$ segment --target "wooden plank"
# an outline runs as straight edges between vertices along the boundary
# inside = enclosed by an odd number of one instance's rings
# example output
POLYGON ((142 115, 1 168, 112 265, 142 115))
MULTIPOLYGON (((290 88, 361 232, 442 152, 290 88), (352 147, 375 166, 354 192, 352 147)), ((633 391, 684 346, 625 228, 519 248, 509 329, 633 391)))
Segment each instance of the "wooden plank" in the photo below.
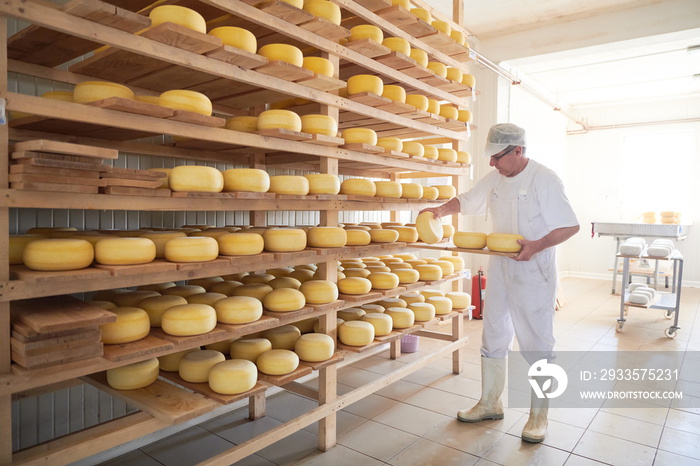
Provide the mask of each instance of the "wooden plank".
POLYGON ((389 54, 381 56, 375 58, 375 60, 385 65, 393 68, 398 70, 402 70, 406 68, 412 68, 417 65, 416 61, 410 57, 396 51, 391 51, 389 54))
POLYGON ((408 26, 406 25, 411 25, 419 21, 419 19, 405 8, 397 4, 387 8, 376 11, 375 14, 394 25, 398 26, 400 28, 408 26))
POLYGON ((12 353, 12 360, 16 363, 25 368, 31 370, 42 369, 48 367, 94 358, 102 355, 103 345, 101 342, 97 342, 75 347, 65 350, 49 352, 34 356, 28 356, 18 353, 12 353))
POLYGON ((100 180, 102 186, 110 187, 115 186, 121 186, 143 188, 147 188, 154 189, 160 187, 162 183, 159 181, 144 180, 136 179, 114 178, 103 178, 100 180))
POLYGON ((223 127, 227 121, 223 118, 204 115, 193 112, 181 110, 175 110, 172 116, 166 119, 177 121, 198 125, 201 125, 211 127, 223 127))
POLYGON ((27 159, 17 160, 14 164, 19 164, 36 167, 40 167, 56 169, 66 169, 80 171, 86 171, 91 173, 92 176, 96 169, 103 170, 105 167, 97 167, 92 163, 75 162, 62 160, 40 159, 33 158, 35 159, 27 159))
POLYGON ((119 178, 131 178, 138 179, 159 180, 168 176, 163 172, 155 170, 121 168, 122 167, 105 166, 102 172, 103 172, 102 177, 119 178))
POLYGON ((266 1, 255 6, 262 11, 295 25, 305 23, 313 19, 314 17, 311 13, 279 0, 266 1))
POLYGON ((123 276, 138 275, 146 273, 157 273, 168 272, 177 270, 177 264, 163 260, 155 260, 150 263, 139 265, 111 265, 95 264, 94 268, 108 271, 113 276, 123 276))
POLYGON ((255 333, 279 326, 280 322, 278 319, 269 315, 263 315, 260 319, 252 323, 240 324, 231 324, 217 323, 217 328, 224 330, 230 335, 234 335, 236 337, 241 337, 250 334, 255 333))
POLYGON ((339 298, 342 300, 352 304, 360 302, 380 300, 383 296, 381 292, 372 292, 363 294, 355 295, 339 294, 339 298))
POLYGON ((295 370, 288 374, 280 375, 276 376, 265 374, 260 371, 257 379, 277 386, 282 386, 286 384, 299 378, 303 377, 312 373, 313 369, 309 366, 300 364, 295 370))
POLYGON ((113 48, 109 48, 70 66, 69 69, 71 72, 99 78, 116 82, 129 82, 137 78, 167 67, 171 66, 166 62, 123 50, 113 48))
POLYGON ((347 83, 342 80, 319 74, 316 74, 312 77, 296 80, 295 82, 315 89, 327 92, 337 90, 346 87, 347 83))
POLYGON ((60 296, 13 301, 10 306, 12 320, 23 323, 33 330, 39 333, 47 333, 64 331, 79 327, 97 326, 116 321, 118 317, 113 313, 94 305, 66 295, 60 296))
POLYGON ((259 382, 250 390, 239 394, 229 395, 220 394, 212 390, 208 383, 194 383, 186 381, 180 377, 177 372, 168 372, 160 370, 160 376, 190 390, 218 403, 225 405, 233 403, 266 391, 269 385, 259 382))
POLYGON ((312 32, 326 39, 337 42, 341 39, 348 38, 351 34, 350 30, 340 25, 337 25, 322 17, 314 17, 312 20, 299 24, 300 27, 310 32, 312 32))
POLYGON ((141 359, 145 356, 174 349, 174 343, 149 335, 142 339, 134 342, 122 344, 104 344, 104 358, 112 362, 125 361, 133 359, 141 359))
POLYGON ((289 81, 295 81, 312 78, 314 77, 314 72, 305 68, 299 67, 286 62, 276 60, 260 66, 256 68, 257 72, 289 81))
POLYGON ((152 328, 149 335, 159 339, 174 343, 177 345, 183 345, 183 347, 190 347, 195 345, 199 346, 223 340, 229 336, 228 331, 218 327, 210 332, 204 334, 191 336, 180 336, 170 335, 166 333, 160 328, 152 328))
POLYGON ((117 390, 109 386, 107 382, 106 372, 100 372, 81 379, 107 393, 124 400, 129 404, 161 420, 174 425, 200 416, 215 409, 219 406, 215 401, 210 400, 199 394, 186 391, 161 380, 157 380, 149 386, 135 390, 117 390))
POLYGON ((359 94, 355 94, 348 96, 348 99, 353 101, 359 103, 373 107, 376 107, 389 104, 392 102, 390 99, 371 93, 363 93, 359 94))
POLYGON ((171 193, 170 189, 160 189, 140 188, 117 186, 106 187, 100 188, 100 193, 110 195, 146 196, 170 197, 171 193))
POLYGON ((89 327, 71 328, 73 329, 58 332, 40 333, 33 330, 31 328, 20 322, 14 322, 12 325, 12 332, 11 337, 23 343, 34 342, 61 338, 92 331, 97 329, 97 327, 89 327))
POLYGON ((320 134, 312 134, 312 139, 307 141, 308 143, 313 144, 331 147, 336 147, 344 144, 344 139, 320 134))
POLYGON ((363 39, 348 42, 345 46, 350 49, 369 58, 373 58, 391 53, 391 49, 371 39, 363 39))
POLYGON ((75 155, 85 157, 91 157, 103 159, 117 159, 119 154, 118 150, 92 146, 49 140, 43 139, 38 140, 32 140, 14 143, 14 151, 31 151, 46 152, 56 154, 75 155))
POLYGON ((100 177, 100 172, 96 170, 94 171, 57 168, 20 164, 13 164, 9 166, 9 174, 24 174, 47 175, 52 175, 64 177, 68 177, 91 178, 96 179, 100 177))
POLYGON ((257 54, 223 44, 221 47, 205 53, 207 57, 211 58, 248 69, 255 69, 260 66, 267 64, 268 62, 267 58, 257 54))
POLYGON ((37 159, 46 159, 68 161, 93 164, 97 170, 102 163, 101 159, 79 156, 68 155, 48 153, 20 151, 18 152, 12 152, 11 157, 12 160, 30 159, 36 158, 37 159))
POLYGON ((373 154, 380 154, 384 152, 384 148, 367 144, 361 143, 353 143, 349 144, 341 145, 341 148, 349 150, 354 151, 373 154))
POLYGON ((260 130, 256 132, 258 135, 277 138, 290 140, 295 141, 308 141, 314 138, 312 134, 306 133, 283 129, 267 129, 263 130, 260 130))
POLYGON ((317 362, 301 361, 300 365, 308 366, 313 370, 319 370, 338 363, 344 360, 345 358, 343 354, 336 352, 328 360, 324 361, 317 362))
MULTIPOLYGON (((434 72, 426 67, 421 66, 423 65, 416 64, 415 66, 402 69, 401 72, 410 77, 416 78, 417 79, 426 78, 434 74, 434 72)), ((426 94, 419 90, 413 91, 418 94, 426 94)))
POLYGON ((414 37, 419 37, 431 35, 437 32, 437 30, 429 24, 419 18, 417 22, 406 22, 397 26, 400 28, 400 29, 414 37))
POLYGON ((113 110, 161 118, 167 118, 172 116, 174 112, 172 109, 145 102, 115 97, 110 98, 88 103, 88 105, 113 110))
POLYGON ((24 182, 14 182, 9 184, 11 189, 41 191, 45 191, 49 192, 53 191, 94 194, 98 193, 98 186, 75 185, 52 183, 24 182))
POLYGON ((95 343, 100 341, 101 333, 99 329, 95 327, 90 327, 77 332, 67 335, 50 338, 44 338, 32 341, 24 341, 11 336, 11 346, 13 351, 19 352, 30 356, 57 349, 63 349, 68 348, 77 342, 88 343, 95 343))
POLYGON ((15 174, 9 174, 8 179, 12 184, 17 183, 41 184, 52 183, 68 185, 91 186, 104 186, 104 181, 96 178, 68 177, 64 177, 52 174, 48 175, 19 173, 15 174))
POLYGON ((219 48, 223 45, 221 39, 174 23, 166 22, 146 30, 141 33, 143 37, 184 50, 194 53, 203 54, 219 48))
POLYGON ((385 0, 357 0, 356 3, 367 9, 372 12, 390 7, 391 5, 391 1, 385 0))

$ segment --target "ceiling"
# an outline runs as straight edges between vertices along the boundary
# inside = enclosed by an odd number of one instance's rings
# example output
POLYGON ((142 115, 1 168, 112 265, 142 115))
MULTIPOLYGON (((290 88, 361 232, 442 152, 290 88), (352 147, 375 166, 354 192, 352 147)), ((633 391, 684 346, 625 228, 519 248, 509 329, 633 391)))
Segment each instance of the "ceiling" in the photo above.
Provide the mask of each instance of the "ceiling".
MULTIPOLYGON (((587 107, 665 99, 700 97, 700 79, 693 79, 693 75, 700 74, 700 52, 692 55, 687 52, 688 47, 700 45, 700 0, 462 0, 464 5, 464 26, 471 33, 480 53, 489 59, 511 70, 526 83, 542 92, 563 107, 583 109, 587 107)), ((434 0, 433 5, 445 12, 451 11, 451 0, 434 0)))

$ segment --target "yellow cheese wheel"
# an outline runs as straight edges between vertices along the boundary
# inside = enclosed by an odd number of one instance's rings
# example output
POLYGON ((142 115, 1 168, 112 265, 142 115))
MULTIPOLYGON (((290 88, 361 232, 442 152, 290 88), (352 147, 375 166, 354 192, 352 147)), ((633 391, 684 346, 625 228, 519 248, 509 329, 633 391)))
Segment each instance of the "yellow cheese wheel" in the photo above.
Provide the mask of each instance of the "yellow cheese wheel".
POLYGON ((388 335, 393 329, 393 322, 392 317, 388 315, 383 313, 378 313, 368 313, 362 316, 360 320, 370 323, 374 328, 374 333, 375 337, 388 335))
POLYGON ((455 246, 462 248, 471 249, 483 249, 486 245, 487 236, 485 233, 473 232, 456 232, 452 238, 455 246))
POLYGON ((374 196, 376 193, 376 188, 375 184, 372 180, 361 178, 352 178, 344 180, 341 184, 340 194, 349 194, 369 196, 374 196))
POLYGON ((168 5, 155 7, 148 15, 151 20, 151 27, 157 26, 163 23, 170 22, 202 33, 206 33, 206 23, 204 18, 194 10, 180 6, 168 5))
MULTIPOLYGON (((387 265, 391 270, 392 271, 397 270, 410 269, 414 268, 409 264, 408 263, 401 261, 403 262, 388 262, 387 265)), ((398 227, 401 228, 414 228, 412 227, 398 227)))
POLYGON ((282 349, 293 350, 296 340, 300 337, 301 333, 298 327, 291 325, 284 325, 282 326, 273 328, 265 331, 264 335, 271 343, 273 349, 282 349))
POLYGON ((433 281, 438 280, 442 278, 442 268, 437 265, 429 264, 423 265, 418 265, 414 268, 419 272, 421 281, 433 281))
POLYGON ((361 317, 365 315, 366 311, 360 308, 356 308, 348 308, 341 310, 337 311, 337 317, 347 322, 348 321, 361 320, 361 317))
POLYGON ((365 269, 371 273, 386 272, 391 272, 391 270, 389 267, 382 265, 369 265, 369 263, 365 269))
POLYGON ((338 300, 338 288, 336 284, 327 280, 309 280, 302 283, 300 290, 306 298, 306 302, 310 304, 325 304, 338 300))
POLYGON ((407 293, 400 295, 400 298, 404 300, 407 304, 408 305, 419 302, 425 302, 425 297, 419 293, 415 292, 409 292, 411 293, 407 293))
POLYGON ((184 232, 180 231, 154 231, 152 232, 146 232, 139 234, 139 237, 148 239, 154 243, 155 247, 155 258, 165 258, 165 246, 168 241, 174 238, 183 237, 187 236, 184 232))
POLYGON ((471 155, 466 151, 459 151, 458 149, 457 154, 457 161, 458 163, 469 164, 471 163, 471 155))
POLYGON ((263 303, 266 310, 277 312, 287 312, 296 311, 304 307, 306 303, 304 294, 298 290, 293 288, 277 288, 279 289, 274 289, 265 296, 263 303))
POLYGON ((300 229, 286 228, 272 228, 264 231, 263 235, 265 250, 272 252, 284 252, 301 251, 306 247, 307 241, 307 236, 304 230, 300 229))
POLYGON ((231 343, 236 340, 233 337, 232 339, 228 339, 204 345, 204 349, 218 351, 225 355, 229 353, 231 343))
POLYGON ((398 237, 396 241, 413 243, 418 241, 418 233, 415 227, 410 227, 402 226, 400 227, 394 227, 388 228, 398 232, 398 237))
MULTIPOLYGON (((319 57, 303 57, 303 68, 310 70, 317 74, 326 76, 333 77, 335 70, 333 65, 331 61, 325 58, 319 57)), ((330 3, 324 0, 323 4, 324 3, 330 3)), ((331 4, 337 7, 336 5, 331 3, 331 4)))
POLYGON ((437 100, 433 99, 429 99, 428 102, 428 108, 427 112, 428 112, 432 114, 439 114, 440 108, 440 104, 437 100))
MULTIPOLYGON (((440 106, 440 110, 439 115, 444 117, 448 119, 457 120, 459 115, 459 112, 457 108, 450 104, 444 104, 440 106)), ((456 159, 456 152, 455 154, 455 161, 456 159)))
POLYGON ((334 353, 335 342, 333 338, 328 335, 320 333, 307 333, 299 337, 295 342, 294 351, 299 357, 300 361, 317 362, 326 361, 332 357, 334 353))
POLYGON ((369 232, 371 239, 372 243, 389 243, 398 241, 399 234, 396 230, 390 229, 374 229, 369 232))
POLYGON ((111 302, 113 302, 119 307, 140 307, 139 303, 146 298, 151 297, 156 297, 160 295, 157 291, 141 290, 137 291, 129 291, 122 293, 115 294, 111 299, 111 302))
POLYGON ((410 12, 417 17, 427 23, 430 24, 433 20, 431 13, 427 10, 422 8, 412 8, 411 7, 410 12))
POLYGON ((409 284, 418 282, 420 278, 420 274, 417 270, 411 269, 396 269, 392 272, 397 275, 400 284, 409 284))
POLYGON ((299 195, 307 195, 309 192, 309 184, 308 179, 303 176, 289 175, 277 175, 270 177, 270 187, 269 192, 278 194, 299 195))
POLYGON ((424 157, 431 160, 437 160, 439 155, 438 149, 434 146, 425 145, 424 148, 424 157))
POLYGON ((226 123, 224 127, 231 130, 250 133, 257 131, 257 124, 258 116, 235 116, 227 119, 226 123))
POLYGON ((463 258, 459 256, 444 256, 439 258, 441 259, 439 260, 451 262, 453 266, 455 272, 458 272, 463 270, 465 266, 465 263, 463 258))
POLYGON ((405 262, 412 266, 414 268, 418 265, 425 264, 429 263, 426 260, 422 259, 406 259, 405 262))
POLYGON ((435 318, 436 312, 435 306, 431 303, 425 302, 416 302, 409 305, 408 308, 410 310, 414 313, 415 322, 426 322, 431 320, 435 318))
POLYGON ((366 144, 376 146, 378 138, 377 134, 374 130, 366 128, 349 128, 342 131, 342 136, 346 144, 366 144))
POLYGON ((159 372, 159 363, 157 358, 152 358, 147 360, 107 370, 106 375, 108 384, 113 388, 119 390, 133 390, 143 388, 151 384, 157 380, 159 372))
POLYGON ((445 296, 445 292, 439 289, 430 289, 424 288, 419 291, 420 294, 427 300, 428 298, 436 296, 443 297, 445 296))
POLYGON ((202 115, 211 116, 213 108, 212 103, 206 95, 195 91, 185 90, 170 90, 162 93, 159 97, 159 105, 162 107, 191 112, 202 115))
POLYGON ((293 6, 300 9, 303 7, 304 0, 282 0, 283 2, 293 6))
POLYGON ((385 309, 384 307, 378 304, 374 303, 370 303, 359 306, 359 308, 365 310, 367 314, 368 313, 384 313, 385 309))
POLYGON ((200 350, 187 353, 180 359, 179 368, 179 374, 182 379, 188 382, 195 383, 204 383, 208 382, 210 369, 215 365, 221 362, 225 361, 225 357, 221 352, 212 350, 200 350))
POLYGON ((83 104, 115 97, 132 100, 134 99, 134 93, 127 87, 116 83, 100 81, 84 81, 75 86, 73 94, 73 100, 74 102, 83 104))
POLYGON ((379 76, 365 74, 353 75, 347 79, 347 91, 349 95, 352 95, 366 93, 370 93, 378 95, 382 95, 384 85, 382 80, 379 76))
POLYGON ((230 346, 230 355, 232 359, 241 359, 250 361, 255 363, 259 355, 272 349, 272 344, 267 338, 247 338, 233 341, 230 346))
POLYGON ((377 141, 377 146, 382 147, 390 151, 403 152, 403 141, 396 137, 380 137, 377 141))
POLYGON ((254 192, 263 193, 268 191, 270 187, 270 177, 264 170, 256 169, 247 169, 240 168, 236 169, 228 169, 222 172, 223 180, 223 191, 228 192, 254 192))
POLYGON ((466 123, 471 121, 473 120, 473 116, 471 111, 467 110, 459 110, 458 115, 458 120, 466 123))
POLYGON ((340 192, 340 181, 337 175, 329 174, 319 173, 317 174, 308 174, 303 176, 309 181, 309 194, 328 194, 335 195, 340 192))
POLYGON ((221 39, 223 44, 232 47, 244 50, 250 53, 255 53, 257 49, 257 40, 254 34, 248 30, 240 27, 225 26, 215 28, 209 31, 208 34, 221 39))
POLYGON ((302 269, 297 269, 288 276, 297 280, 302 284, 307 281, 313 279, 314 274, 314 270, 302 269))
POLYGON ((94 258, 94 249, 91 243, 82 239, 58 238, 48 238, 44 239, 39 239, 30 242, 25 245, 22 255, 22 262, 30 269, 40 271, 64 271, 82 269, 91 265, 94 258))
POLYGON ((358 40, 362 40, 369 39, 381 44, 383 40, 383 31, 379 27, 372 25, 366 24, 363 24, 352 27, 350 30, 351 34, 348 39, 350 42, 358 40))
POLYGON ((396 288, 399 284, 399 277, 395 273, 387 272, 378 272, 374 273, 371 273, 368 278, 372 284, 372 288, 375 289, 384 290, 396 288))
POLYGON ((475 78, 473 75, 469 74, 463 74, 462 83, 463 84, 473 89, 475 86, 475 78))
POLYGON ((262 236, 255 233, 227 233, 217 238, 216 240, 218 244, 219 252, 222 255, 234 256, 237 255, 253 255, 261 253, 264 248, 264 241, 262 236))
POLYGON ((231 280, 225 280, 222 282, 212 284, 208 291, 214 292, 221 293, 227 296, 231 296, 234 290, 238 287, 242 286, 242 283, 237 281, 231 280))
MULTIPOLYGON (((423 144, 417 142, 409 141, 403 141, 402 147, 402 151, 405 153, 415 157, 423 157, 425 150, 423 144)), ((422 193, 422 187, 421 190, 422 193)))
POLYGON ((106 344, 120 344, 133 342, 145 338, 148 334, 150 330, 150 323, 148 315, 143 309, 132 307, 117 307, 109 310, 117 316, 117 320, 100 326, 102 342, 106 344))
POLYGON ((345 230, 340 227, 327 227, 315 227, 310 229, 307 233, 307 242, 310 247, 329 247, 333 248, 338 247, 344 247, 347 242, 347 235, 345 230))
POLYGON ((447 148, 439 148, 438 151, 438 160, 452 162, 456 162, 457 160, 457 151, 453 149, 447 148))
POLYGON ((194 236, 180 237, 169 240, 165 245, 164 255, 167 260, 173 262, 199 262, 212 261, 218 257, 218 244, 216 239, 210 237, 194 236))
POLYGON ((432 200, 436 200, 439 194, 437 188, 433 187, 423 187, 423 192, 422 199, 432 200))
POLYGON ((471 295, 465 292, 452 291, 454 292, 448 292, 444 295, 452 302, 452 310, 464 310, 471 306, 471 295))
POLYGON ((290 276, 284 277, 278 277, 268 283, 268 285, 274 289, 284 288, 288 288, 299 289, 301 285, 300 281, 290 276))
POLYGON ((436 315, 444 315, 452 312, 452 301, 450 298, 443 296, 434 296, 426 298, 426 302, 434 306, 436 315))
MULTIPOLYGON (((414 106, 418 110, 423 111, 427 111, 429 103, 427 97, 422 95, 414 94, 407 94, 405 102, 406 104, 414 106)), ((422 156, 422 150, 420 154, 411 154, 413 155, 422 156)), ((405 149, 406 152, 409 153, 408 150, 405 149)), ((419 144, 418 142, 413 144, 419 144)))
POLYGON ((463 73, 460 69, 452 67, 448 67, 447 70, 446 75, 446 79, 457 82, 457 83, 461 83, 462 77, 463 77, 463 73))
POLYGON ((405 103, 406 97, 406 92, 404 88, 400 86, 396 85, 384 85, 383 89, 382 96, 396 102, 405 103))
POLYGON ((160 369, 169 372, 178 372, 180 360, 184 357, 187 353, 195 351, 199 351, 199 349, 188 349, 174 353, 172 353, 158 357, 159 365, 160 369))
POLYGON ((156 256, 156 247, 154 242, 146 238, 125 238, 109 238, 103 239, 97 242, 94 247, 95 251, 95 261, 100 264, 107 265, 132 265, 145 264, 153 261, 156 256))
POLYGON ((303 65, 303 52, 298 48, 288 44, 272 43, 263 46, 258 50, 258 54, 266 58, 270 61, 281 61, 300 67, 303 65))
POLYGON ((256 385, 258 372, 257 367, 253 362, 243 359, 233 359, 220 362, 211 367, 208 377, 209 388, 213 391, 220 394, 229 395, 240 394, 252 389, 256 385))
POLYGON ((233 290, 233 296, 246 296, 254 298, 262 301, 269 292, 273 291, 272 287, 266 284, 262 283, 254 283, 250 284, 245 284, 233 290))
POLYGON ((442 276, 445 277, 450 275, 454 273, 454 265, 449 261, 442 260, 439 260, 431 262, 431 265, 436 265, 440 267, 442 271, 442 276))
POLYGON ((223 175, 220 171, 213 167, 190 165, 183 165, 172 168, 168 178, 170 189, 179 192, 222 192, 224 184, 223 175))
POLYGON ((335 137, 338 132, 338 122, 330 116, 317 114, 310 114, 301 116, 302 126, 301 132, 313 134, 318 134, 335 137))
POLYGON ((197 285, 191 285, 179 285, 165 289, 160 292, 163 295, 173 295, 180 296, 186 299, 189 295, 207 292, 204 287, 197 285))
POLYGON ((448 22, 439 20, 433 20, 431 24, 434 28, 443 33, 449 36, 452 30, 451 26, 448 22))
POLYGON ((258 116, 257 125, 258 130, 279 129, 283 129, 300 132, 302 128, 302 121, 299 115, 292 111, 281 109, 265 110, 258 116))
POLYGON ((213 292, 207 292, 205 293, 200 293, 191 295, 186 298, 186 301, 191 304, 205 304, 213 307, 215 303, 219 300, 227 297, 225 294, 213 292))
POLYGON ((453 29, 452 29, 450 33, 450 37, 457 43, 460 45, 466 46, 466 38, 464 33, 460 31, 453 29))
POLYGON ((73 92, 67 91, 48 91, 41 94, 41 98, 46 98, 54 100, 69 102, 74 102, 74 97, 73 92))
POLYGON ((145 311, 148 315, 151 327, 160 327, 161 325, 162 314, 169 308, 179 305, 187 304, 188 302, 185 298, 174 295, 158 295, 144 298, 139 301, 138 302, 137 306, 145 311))
POLYGON ((288 374, 296 370, 299 364, 299 358, 297 354, 292 351, 284 349, 272 349, 259 355, 256 361, 256 364, 260 372, 262 372, 268 375, 283 375, 288 374))
POLYGON ((349 346, 365 346, 373 342, 375 336, 374 327, 371 323, 360 320, 355 321, 345 322, 338 327, 338 337, 342 344, 349 346))
POLYGON ((391 317, 393 322, 393 328, 398 329, 403 329, 411 327, 415 322, 415 315, 413 311, 408 308, 398 307, 392 307, 385 310, 385 314, 391 317))
POLYGON ((383 39, 382 44, 383 45, 393 51, 401 53, 407 56, 410 56, 411 47, 409 42, 405 39, 400 37, 388 37, 383 39))
POLYGON ((423 186, 417 183, 402 183, 401 190, 401 197, 408 199, 420 199, 423 194, 423 186))
POLYGON ((192 279, 188 280, 187 284, 201 286, 207 291, 211 291, 210 288, 215 283, 223 282, 225 280, 219 276, 213 276, 211 277, 205 277, 192 279))
POLYGON ((523 248, 517 241, 525 238, 521 235, 515 234, 495 233, 491 233, 487 236, 486 245, 489 250, 497 252, 518 252, 523 248))
POLYGON ((450 185, 438 185, 434 187, 438 188, 438 195, 437 199, 450 199, 456 196, 456 190, 454 186, 450 185))
POLYGON ((303 9, 317 17, 323 18, 336 25, 340 25, 341 19, 341 12, 340 7, 336 4, 326 0, 308 0, 304 2, 303 9))
MULTIPOLYGON (((347 277, 338 281, 338 288, 340 293, 350 295, 356 295, 369 293, 372 287, 372 283, 369 279, 357 276, 347 276, 347 277)), ((370 275, 368 271, 366 275, 370 275)))
MULTIPOLYGON (((343 272, 347 278, 352 278, 356 277, 361 278, 367 278, 371 272, 363 268, 344 268, 343 272)), ((353 294, 351 293, 347 293, 343 289, 339 289, 341 293, 348 294, 353 294)), ((340 282, 338 287, 340 288, 340 282)))
POLYGON ((263 314, 263 306, 261 301, 253 297, 247 296, 230 296, 216 301, 213 306, 215 310, 218 322, 229 324, 242 324, 254 322, 260 319, 263 314))
POLYGON ((392 198, 400 198, 402 193, 402 184, 396 181, 375 181, 376 191, 375 196, 379 197, 392 198))
POLYGON ((427 65, 427 68, 431 70, 438 76, 445 78, 447 73, 447 66, 441 62, 429 61, 427 65))
POLYGON ((433 213, 429 211, 420 213, 416 219, 416 226, 420 239, 427 244, 434 244, 443 239, 443 225, 439 219, 435 219, 433 213))
POLYGON ((429 62, 428 54, 424 50, 415 48, 411 48, 409 57, 416 61, 417 65, 426 69, 429 62))
POLYGON ((407 303, 401 298, 394 297, 390 298, 385 298, 374 303, 380 305, 386 309, 393 307, 407 307, 407 303))
POLYGON ((42 239, 42 235, 28 235, 9 235, 9 252, 8 257, 10 266, 24 263, 22 258, 25 246, 29 243, 38 239, 42 239))
POLYGON ((217 319, 216 311, 212 306, 204 304, 186 304, 171 307, 162 314, 161 322, 161 326, 164 332, 170 335, 179 336, 192 336, 207 333, 214 329, 216 325, 217 319))
POLYGON ((415 254, 409 253, 399 253, 397 254, 393 254, 392 257, 400 259, 405 262, 405 261, 410 260, 415 260, 416 258, 415 254))

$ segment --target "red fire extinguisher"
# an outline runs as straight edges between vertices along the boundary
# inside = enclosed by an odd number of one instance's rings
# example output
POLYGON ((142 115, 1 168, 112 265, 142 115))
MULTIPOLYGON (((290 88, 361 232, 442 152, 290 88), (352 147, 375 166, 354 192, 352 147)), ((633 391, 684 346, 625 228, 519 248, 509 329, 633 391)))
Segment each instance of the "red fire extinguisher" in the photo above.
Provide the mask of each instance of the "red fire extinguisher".
POLYGON ((475 319, 481 319, 484 305, 484 298, 486 287, 486 277, 483 272, 483 268, 479 267, 478 274, 472 277, 472 304, 475 308, 472 312, 472 317, 475 319))

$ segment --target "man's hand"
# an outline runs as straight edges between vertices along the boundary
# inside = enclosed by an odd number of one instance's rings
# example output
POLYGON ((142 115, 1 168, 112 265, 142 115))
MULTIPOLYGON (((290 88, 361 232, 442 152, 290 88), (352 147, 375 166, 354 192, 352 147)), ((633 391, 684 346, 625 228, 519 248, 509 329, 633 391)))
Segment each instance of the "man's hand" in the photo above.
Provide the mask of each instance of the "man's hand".
POLYGON ((513 257, 514 260, 519 261, 529 261, 532 257, 535 254, 541 250, 538 247, 538 241, 530 241, 522 239, 516 241, 523 247, 517 256, 513 257))
POLYGON ((533 255, 549 247, 555 246, 565 241, 578 232, 580 228, 579 225, 568 227, 564 227, 554 230, 545 236, 536 241, 522 240, 518 240, 518 243, 523 246, 520 252, 513 260, 522 261, 527 261, 531 259, 533 255))
POLYGON ((437 219, 441 218, 441 209, 438 207, 429 207, 431 208, 426 208, 419 211, 419 216, 421 213, 428 212, 432 212, 435 219, 437 219))

